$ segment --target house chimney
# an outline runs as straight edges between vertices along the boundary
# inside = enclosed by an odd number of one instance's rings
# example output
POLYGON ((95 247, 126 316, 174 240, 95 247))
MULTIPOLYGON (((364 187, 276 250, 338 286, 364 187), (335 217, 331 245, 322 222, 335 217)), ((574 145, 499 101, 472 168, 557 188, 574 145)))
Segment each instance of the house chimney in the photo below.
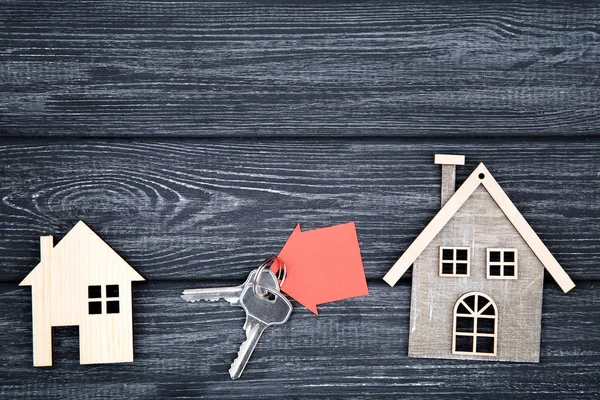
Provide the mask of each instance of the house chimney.
POLYGON ((456 189, 455 185, 456 175, 456 165, 464 165, 465 161, 465 156, 459 155, 436 154, 434 158, 434 163, 442 165, 441 194, 441 206, 442 208, 454 193, 456 189))
POLYGON ((44 264, 48 265, 50 264, 50 260, 51 254, 53 247, 53 236, 41 236, 40 239, 40 248, 41 262, 44 264))

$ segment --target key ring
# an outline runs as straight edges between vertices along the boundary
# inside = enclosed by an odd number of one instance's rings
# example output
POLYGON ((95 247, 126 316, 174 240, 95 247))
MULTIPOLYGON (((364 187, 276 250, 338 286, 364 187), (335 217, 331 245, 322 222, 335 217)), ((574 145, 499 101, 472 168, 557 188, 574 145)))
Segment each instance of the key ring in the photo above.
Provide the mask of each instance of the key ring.
POLYGON ((279 287, 283 285, 287 275, 287 268, 285 263, 281 259, 276 256, 271 256, 264 261, 258 268, 254 278, 253 284, 253 288, 254 294, 258 297, 267 297, 267 291, 263 289, 265 286, 259 284, 259 279, 264 269, 273 265, 277 261, 278 271, 277 269, 276 278, 277 278, 279 287), (261 289, 263 291, 261 294, 261 289))

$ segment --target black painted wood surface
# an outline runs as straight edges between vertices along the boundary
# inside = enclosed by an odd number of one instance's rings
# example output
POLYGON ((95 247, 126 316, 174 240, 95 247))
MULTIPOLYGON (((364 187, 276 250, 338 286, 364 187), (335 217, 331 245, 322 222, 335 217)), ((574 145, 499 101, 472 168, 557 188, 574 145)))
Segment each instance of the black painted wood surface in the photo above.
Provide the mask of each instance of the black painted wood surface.
POLYGON ((0 222, 4 249, 10 251, 0 277, 14 282, 25 275, 38 255, 39 234, 54 234, 61 238, 79 219, 83 219, 149 280, 243 279, 250 269, 267 256, 278 252, 298 221, 307 229, 356 220, 368 278, 379 280, 439 209, 440 166, 433 164, 433 152, 464 153, 469 163, 457 169, 460 183, 482 160, 574 279, 599 279, 600 273, 597 262, 600 227, 598 168, 600 164, 600 142, 568 139, 543 142, 536 140, 416 140, 400 141, 384 139, 356 140, 158 140, 8 140, 0 143, 2 202, 0 210, 5 217, 0 222))
POLYGON ((351 3, 106 1, 92 2, 0 1, 0 308, 0 398, 384 398, 596 398, 600 396, 600 306, 600 148, 599 136, 600 64, 600 2, 355 2, 351 3), (458 169, 459 184, 479 162, 483 161, 578 286, 564 295, 550 277, 546 279, 540 364, 492 363, 407 358, 410 274, 391 289, 380 278, 439 209, 439 167, 432 163, 434 152, 466 154, 467 165, 458 169), (16 285, 39 260, 39 235, 52 234, 59 239, 82 218, 149 281, 134 285, 135 363, 91 366, 78 365, 77 328, 55 329, 55 365, 51 368, 32 368, 30 290, 16 285), (319 318, 297 305, 289 324, 267 331, 241 380, 232 382, 226 372, 243 338, 243 312, 226 304, 187 304, 177 297, 183 288, 237 284, 262 260, 278 251, 297 222, 308 229, 356 220, 371 296, 321 306, 319 318))
POLYGON ((555 285, 546 285, 544 306, 541 360, 539 364, 499 363, 407 358, 410 285, 404 281, 392 290, 384 282, 370 282, 371 296, 322 306, 318 317, 298 305, 287 324, 266 332, 241 380, 231 381, 228 372, 230 362, 236 357, 237 347, 243 339, 243 311, 223 303, 212 304, 184 303, 177 295, 188 282, 150 282, 136 286, 134 306, 135 344, 136 359, 132 364, 78 365, 77 329, 61 330, 55 340, 56 364, 51 368, 32 368, 28 354, 30 350, 30 298, 24 289, 7 284, 0 285, 2 308, 12 310, 0 316, 0 324, 10 332, 10 345, 2 339, 2 392, 7 398, 107 398, 111 397, 136 399, 159 398, 324 398, 409 398, 575 398, 596 397, 600 361, 600 341, 595 323, 600 317, 597 302, 599 282, 586 282, 575 288, 572 294, 563 295, 555 285))
POLYGON ((600 4, 596 2, 551 2, 441 1, 303 3, 295 1, 236 2, 177 2, 120 0, 76 2, 1 1, 0 23, 2 68, 0 84, 4 98, 2 132, 10 135, 55 136, 285 136, 447 136, 598 135, 598 128, 600 4))

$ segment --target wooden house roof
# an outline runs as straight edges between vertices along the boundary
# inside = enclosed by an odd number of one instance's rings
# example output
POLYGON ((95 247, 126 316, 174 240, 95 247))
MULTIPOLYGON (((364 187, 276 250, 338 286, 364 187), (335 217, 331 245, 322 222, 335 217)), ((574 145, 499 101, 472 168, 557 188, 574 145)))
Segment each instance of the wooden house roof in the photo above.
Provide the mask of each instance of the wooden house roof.
POLYGON ((392 267, 383 278, 390 286, 394 286, 401 277, 427 247, 435 237, 481 184, 493 199, 560 287, 566 293, 574 287, 574 283, 505 193, 483 163, 480 163, 463 184, 457 190, 392 267))
MULTIPOLYGON (((94 245, 100 247, 105 252, 111 252, 113 255, 118 260, 116 265, 122 268, 126 271, 127 278, 132 281, 144 281, 145 279, 132 267, 113 249, 105 242, 87 225, 83 221, 79 221, 63 238, 55 247, 51 247, 50 250, 61 248, 72 245, 79 237, 88 237, 94 245)), ((19 284, 19 286, 33 286, 37 276, 42 273, 44 267, 44 263, 40 261, 34 268, 19 284)))

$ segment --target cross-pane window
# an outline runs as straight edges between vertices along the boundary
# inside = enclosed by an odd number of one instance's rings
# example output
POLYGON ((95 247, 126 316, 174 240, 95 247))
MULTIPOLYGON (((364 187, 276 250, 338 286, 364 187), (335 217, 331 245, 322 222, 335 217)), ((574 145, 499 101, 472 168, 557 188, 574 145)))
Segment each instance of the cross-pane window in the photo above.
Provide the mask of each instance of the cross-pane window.
POLYGON ((453 247, 441 246, 439 254, 439 276, 456 276, 460 277, 469 276, 470 252, 470 247, 453 247))
POLYGON ((88 314, 117 314, 120 312, 119 289, 119 285, 90 285, 88 288, 88 314))
POLYGON ((518 257, 517 249, 501 248, 487 248, 487 279, 517 279, 518 257))

